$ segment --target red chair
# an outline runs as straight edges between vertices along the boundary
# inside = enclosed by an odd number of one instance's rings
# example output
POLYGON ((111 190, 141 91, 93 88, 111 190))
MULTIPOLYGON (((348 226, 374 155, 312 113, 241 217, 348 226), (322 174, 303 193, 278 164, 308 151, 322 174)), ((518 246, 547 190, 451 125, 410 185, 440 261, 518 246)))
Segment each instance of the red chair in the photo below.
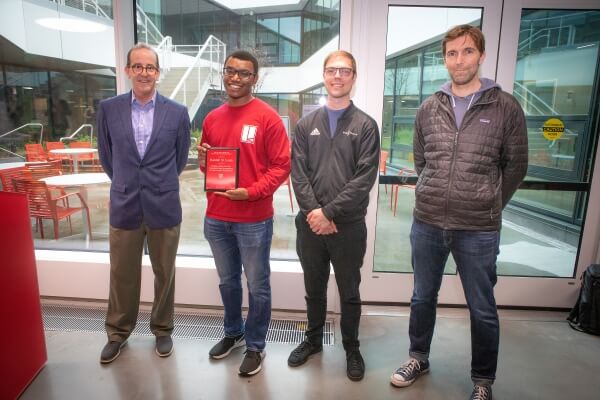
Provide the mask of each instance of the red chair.
POLYGON ((24 168, 29 178, 35 180, 51 176, 62 175, 62 171, 61 160, 53 160, 53 161, 30 163, 26 163, 24 168))
MULTIPOLYGON (((385 150, 381 150, 380 153, 379 170, 379 174, 382 175, 386 175, 387 173, 387 161, 389 154, 389 152, 385 150)), ((387 194, 387 184, 384 185, 385 189, 385 193, 387 194)))
POLYGON ((13 179, 17 178, 17 179, 22 177, 25 169, 24 167, 18 167, 5 169, 0 170, 0 181, 2 185, 2 190, 6 192, 16 192, 13 184, 13 179))
MULTIPOLYGON (((416 185, 404 184, 393 184, 391 190, 390 206, 393 211, 393 216, 397 215, 396 214, 397 203, 399 187, 401 186, 414 189, 416 185)), ((408 176, 406 177, 417 176, 414 170, 406 168, 402 168, 398 173, 399 176, 408 176)))
MULTIPOLYGON (((102 172, 102 169, 99 164, 98 160, 93 153, 88 154, 80 154, 77 161, 81 162, 81 166, 89 167, 89 169, 95 172, 102 172)), ((74 141, 69 144, 69 148, 91 148, 90 142, 84 141, 74 141)))
POLYGON ((288 186, 288 190, 290 202, 291 209, 292 215, 294 212, 294 210, 292 192, 290 179, 289 175, 286 180, 280 185, 282 186, 286 185, 288 186))
POLYGON ((50 141, 46 143, 46 147, 48 151, 48 160, 59 160, 66 170, 72 171, 72 162, 70 156, 66 154, 53 154, 50 150, 56 150, 65 149, 64 143, 60 142, 54 142, 50 141))
POLYGON ((31 217, 36 219, 37 224, 40 228, 40 235, 44 240, 43 219, 50 219, 53 221, 54 237, 57 241, 59 237, 58 225, 61 219, 68 218, 71 233, 72 235, 72 226, 70 216, 79 212, 85 211, 89 236, 92 240, 92 234, 89 210, 85 201, 79 192, 74 192, 56 197, 52 197, 50 191, 45 182, 41 181, 20 179, 13 179, 17 191, 23 191, 27 196, 30 214, 31 217), (63 204, 62 200, 68 200, 69 197, 77 197, 81 206, 75 207, 63 204))
POLYGON ((26 161, 47 161, 47 156, 46 152, 41 144, 33 143, 35 144, 25 144, 26 157, 26 161))

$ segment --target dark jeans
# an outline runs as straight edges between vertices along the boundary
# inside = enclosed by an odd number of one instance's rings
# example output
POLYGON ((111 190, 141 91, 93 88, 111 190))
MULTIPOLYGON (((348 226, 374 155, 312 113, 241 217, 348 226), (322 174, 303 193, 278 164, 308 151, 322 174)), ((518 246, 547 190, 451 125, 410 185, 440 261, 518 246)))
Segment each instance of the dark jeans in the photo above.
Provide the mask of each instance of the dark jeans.
POLYGON ((358 339, 361 310, 361 302, 359 288, 361 278, 360 271, 366 249, 366 226, 364 220, 355 223, 338 225, 338 233, 330 235, 317 235, 312 232, 306 220, 306 216, 299 212, 296 218, 297 235, 296 248, 304 273, 306 296, 308 325, 305 337, 312 343, 317 344, 322 343, 324 322, 326 318, 327 292, 327 286, 330 273, 330 262, 333 267, 341 303, 341 329, 343 345, 346 351, 358 348, 360 343, 358 339))
POLYGON ((415 220, 412 226, 410 237, 412 249, 412 264, 414 272, 414 289, 411 301, 411 308, 409 332, 410 342, 410 356, 420 360, 428 360, 436 317, 436 306, 444 268, 448 257, 451 252, 456 263, 469 309, 471 322, 471 347, 472 351, 471 376, 475 383, 492 384, 495 378, 497 364, 499 340, 499 324, 493 289, 497 281, 496 268, 496 260, 499 249, 500 231, 467 231, 443 230, 415 220))

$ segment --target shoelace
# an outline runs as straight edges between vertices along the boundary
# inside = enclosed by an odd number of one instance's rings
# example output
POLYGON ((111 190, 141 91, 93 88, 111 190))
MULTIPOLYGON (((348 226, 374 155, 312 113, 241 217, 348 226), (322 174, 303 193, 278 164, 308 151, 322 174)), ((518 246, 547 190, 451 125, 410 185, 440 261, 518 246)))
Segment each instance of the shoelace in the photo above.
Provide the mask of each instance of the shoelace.
POLYGON ((255 359, 259 361, 260 363, 261 359, 261 355, 260 352, 250 351, 247 350, 245 353, 246 355, 246 357, 255 359))
POLYGON ((489 398, 489 388, 485 386, 477 385, 475 385, 473 392, 472 400, 488 400, 489 398))
POLYGON ((351 369, 357 369, 361 367, 361 365, 359 353, 355 352, 352 352, 349 357, 349 360, 351 369))
POLYGON ((307 348, 311 346, 311 344, 305 341, 304 341, 294 350, 294 354, 299 355, 303 353, 307 348))
POLYGON ((413 374, 413 373, 416 369, 418 372, 421 368, 420 367, 420 363, 419 361, 415 359, 411 359, 397 370, 396 373, 404 377, 408 377, 413 374))

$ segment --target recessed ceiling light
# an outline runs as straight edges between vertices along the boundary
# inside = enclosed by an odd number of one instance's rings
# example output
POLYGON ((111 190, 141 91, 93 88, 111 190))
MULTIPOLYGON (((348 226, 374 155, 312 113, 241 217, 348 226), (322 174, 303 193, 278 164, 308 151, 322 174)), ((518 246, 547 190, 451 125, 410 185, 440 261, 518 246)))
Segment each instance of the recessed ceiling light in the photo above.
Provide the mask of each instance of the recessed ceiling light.
POLYGON ((107 26, 96 22, 73 18, 41 18, 34 21, 38 24, 44 27, 51 29, 70 32, 87 33, 101 32, 107 29, 107 26))

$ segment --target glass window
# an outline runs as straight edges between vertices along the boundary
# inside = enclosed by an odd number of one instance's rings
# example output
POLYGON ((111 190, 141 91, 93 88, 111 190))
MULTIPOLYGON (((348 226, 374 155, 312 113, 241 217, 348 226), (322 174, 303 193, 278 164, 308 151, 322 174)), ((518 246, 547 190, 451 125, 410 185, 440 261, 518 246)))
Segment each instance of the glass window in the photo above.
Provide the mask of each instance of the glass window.
MULTIPOLYGON (((382 154, 387 154, 386 175, 414 175, 412 146, 415 114, 423 100, 438 90, 441 85, 449 79, 441 53, 441 38, 448 28, 461 23, 469 23, 478 25, 481 18, 481 9, 391 6, 388 15, 388 27, 382 132, 382 154), (410 26, 399 21, 416 21, 422 29, 416 31, 410 26)), ((374 271, 379 272, 411 272, 409 235, 414 203, 414 188, 410 186, 380 185, 379 190, 376 235, 374 271)), ((455 273, 456 267, 451 259, 446 266, 446 273, 455 273)))
MULTIPOLYGON (((306 70, 303 61, 326 46, 333 50, 329 43, 339 35, 339 1, 310 0, 293 6, 286 5, 285 12, 273 12, 273 7, 254 6, 252 1, 244 3, 244 8, 226 7, 217 2, 205 0, 176 0, 160 3, 160 8, 151 0, 138 2, 137 15, 138 39, 152 36, 146 33, 151 31, 156 38, 152 43, 156 45, 166 37, 171 37, 173 45, 172 52, 161 50, 161 80, 158 90, 164 95, 171 94, 176 101, 187 105, 191 115, 193 140, 200 140, 203 120, 207 114, 225 101, 220 72, 225 53, 241 48, 254 52, 260 63, 259 82, 255 87, 255 95, 269 104, 278 112, 292 137, 298 120, 307 112, 311 111, 323 96, 321 74, 311 77, 307 86, 290 93, 289 82, 294 82, 306 70), (178 84, 181 88, 175 93, 178 84)), ((183 205, 183 218, 179 250, 180 254, 211 256, 211 252, 202 232, 203 218, 206 208, 206 198, 203 188, 203 176, 197 167, 195 147, 191 147, 189 164, 181 176, 181 197, 183 205)), ((296 260, 294 214, 298 210, 293 193, 287 184, 276 191, 274 200, 275 222, 271 258, 296 260)))
MULTIPOLYGON (((596 85, 600 34, 597 28, 600 17, 600 11, 532 10, 525 9, 522 13, 513 94, 520 103, 526 115, 529 140, 529 163, 528 180, 578 182, 589 182, 590 169, 597 135, 592 134, 592 100, 598 89, 596 85)), ((578 244, 581 232, 581 219, 587 203, 587 193, 561 190, 518 190, 503 214, 503 227, 497 268, 499 275, 567 277, 573 276, 578 244)), ((389 126, 390 140, 382 142, 382 148, 389 151, 387 174, 402 174, 412 167, 412 134, 415 111, 423 100, 436 91, 448 78, 441 54, 440 44, 443 32, 434 32, 424 37, 416 38, 403 49, 398 38, 415 37, 413 31, 388 32, 388 55, 386 60, 385 103, 394 104, 393 116, 384 104, 384 131, 389 126)), ((375 271, 411 272, 409 235, 414 201, 414 189, 410 186, 380 185, 379 191, 375 261, 375 271)), ((399 18, 414 21, 426 14, 429 21, 435 19, 437 8, 390 7, 388 26, 402 30, 403 25, 397 22, 399 18)), ((455 8, 447 11, 448 19, 456 18, 459 12, 464 12, 463 23, 479 24, 480 16, 469 14, 472 10, 455 8)), ((456 266, 450 257, 445 273, 455 273, 456 266)), ((454 20, 448 27, 456 25, 460 21, 454 20)))

